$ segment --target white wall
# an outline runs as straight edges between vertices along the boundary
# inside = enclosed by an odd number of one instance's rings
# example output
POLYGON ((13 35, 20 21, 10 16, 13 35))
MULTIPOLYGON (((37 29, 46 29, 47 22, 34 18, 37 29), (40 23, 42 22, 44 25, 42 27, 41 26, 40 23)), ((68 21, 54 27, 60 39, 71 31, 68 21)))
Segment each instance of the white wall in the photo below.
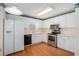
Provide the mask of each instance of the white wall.
POLYGON ((3 9, 4 8, 0 6, 0 55, 3 55, 3 21, 5 14, 3 9))

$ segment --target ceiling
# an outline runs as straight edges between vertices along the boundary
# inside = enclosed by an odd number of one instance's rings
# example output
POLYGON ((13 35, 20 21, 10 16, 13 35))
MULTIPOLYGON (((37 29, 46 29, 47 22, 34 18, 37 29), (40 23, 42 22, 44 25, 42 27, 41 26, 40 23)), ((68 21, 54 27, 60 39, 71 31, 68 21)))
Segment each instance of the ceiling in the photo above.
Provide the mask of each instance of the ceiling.
POLYGON ((73 3, 5 3, 5 7, 9 6, 7 7, 11 6, 15 6, 21 10, 25 16, 29 16, 35 18, 42 19, 46 19, 54 16, 57 15, 64 13, 66 13, 74 10, 75 6, 75 4, 73 3), (43 14, 45 15, 40 16, 36 15, 45 9, 45 8, 49 7, 53 8, 54 9, 50 12, 43 14))

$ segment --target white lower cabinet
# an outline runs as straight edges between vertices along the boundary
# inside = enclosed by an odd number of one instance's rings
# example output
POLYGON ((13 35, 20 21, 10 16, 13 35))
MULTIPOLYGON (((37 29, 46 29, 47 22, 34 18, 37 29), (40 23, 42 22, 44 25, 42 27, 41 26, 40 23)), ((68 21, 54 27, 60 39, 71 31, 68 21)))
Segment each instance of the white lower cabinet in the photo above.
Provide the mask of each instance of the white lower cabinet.
POLYGON ((63 38, 58 36, 57 41, 57 47, 65 49, 64 48, 64 44, 63 46, 64 42, 64 39, 63 38))
POLYGON ((48 39, 48 33, 43 33, 42 36, 42 41, 47 43, 48 39))
POLYGON ((38 34, 33 34, 32 37, 32 44, 42 42, 47 42, 48 36, 45 32, 45 34, 43 33, 36 33, 38 34))
POLYGON ((71 52, 74 52, 74 38, 69 36, 58 36, 57 43, 57 45, 58 47, 71 52))
POLYGON ((42 41, 42 34, 40 33, 36 33, 38 34, 33 34, 32 37, 32 44, 34 44, 42 41))
POLYGON ((69 51, 74 52, 74 39, 75 38, 69 37, 64 40, 65 41, 64 45, 65 43, 65 49, 69 51), (67 39, 68 39, 68 40, 67 41, 67 39))

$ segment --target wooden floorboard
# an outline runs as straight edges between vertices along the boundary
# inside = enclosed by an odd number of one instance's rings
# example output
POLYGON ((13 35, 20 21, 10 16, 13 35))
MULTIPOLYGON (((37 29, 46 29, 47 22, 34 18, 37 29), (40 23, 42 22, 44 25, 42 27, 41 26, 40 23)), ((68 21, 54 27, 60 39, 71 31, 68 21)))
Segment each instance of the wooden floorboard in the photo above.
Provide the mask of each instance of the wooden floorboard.
POLYGON ((44 43, 37 43, 39 44, 32 45, 27 47, 27 45, 24 50, 24 51, 19 52, 8 55, 10 56, 73 56, 74 54, 70 52, 66 51, 62 49, 56 48, 48 45, 44 43))

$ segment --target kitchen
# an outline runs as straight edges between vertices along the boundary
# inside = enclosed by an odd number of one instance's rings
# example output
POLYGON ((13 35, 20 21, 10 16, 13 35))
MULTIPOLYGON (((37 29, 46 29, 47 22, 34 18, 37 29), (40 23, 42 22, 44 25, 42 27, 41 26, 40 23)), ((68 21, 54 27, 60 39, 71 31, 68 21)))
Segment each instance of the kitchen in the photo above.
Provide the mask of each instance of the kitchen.
MULTIPOLYGON (((32 17, 26 17, 23 15, 21 16, 9 14, 10 13, 5 14, 6 16, 4 22, 4 55, 6 55, 11 54, 15 52, 15 53, 20 51, 24 50, 24 46, 30 46, 36 44, 40 42, 43 42, 51 46, 52 47, 54 46, 55 48, 59 48, 70 52, 74 54, 75 52, 74 46, 75 32, 75 20, 74 13, 75 15, 74 5, 76 5, 72 3, 68 4, 64 4, 64 2, 63 5, 66 6, 64 7, 69 6, 70 9, 67 9, 67 11, 65 10, 66 12, 52 17, 46 18, 46 20, 42 19, 44 20, 40 20, 44 17, 48 17, 46 16, 42 16, 40 17, 41 19, 36 18, 32 17)), ((56 7, 58 8, 57 6, 60 5, 62 7, 60 8, 59 6, 59 11, 60 10, 63 8, 62 5, 62 4, 58 4, 58 5, 56 3, 56 7)), ((10 5, 11 4, 6 4, 5 3, 6 7, 10 5)), ((32 4, 28 4, 27 4, 27 6, 29 5, 31 8, 32 4)), ((19 7, 22 5, 16 4, 14 5, 17 5, 19 7)), ((38 4, 37 8, 39 5, 39 8, 41 4, 38 4)), ((52 5, 50 4, 46 4, 46 6, 48 5, 52 5)), ((51 14, 49 13, 48 13, 49 15, 51 14)), ((62 10, 63 11, 65 9, 62 10)), ((35 11, 34 13, 36 13, 35 11)))

